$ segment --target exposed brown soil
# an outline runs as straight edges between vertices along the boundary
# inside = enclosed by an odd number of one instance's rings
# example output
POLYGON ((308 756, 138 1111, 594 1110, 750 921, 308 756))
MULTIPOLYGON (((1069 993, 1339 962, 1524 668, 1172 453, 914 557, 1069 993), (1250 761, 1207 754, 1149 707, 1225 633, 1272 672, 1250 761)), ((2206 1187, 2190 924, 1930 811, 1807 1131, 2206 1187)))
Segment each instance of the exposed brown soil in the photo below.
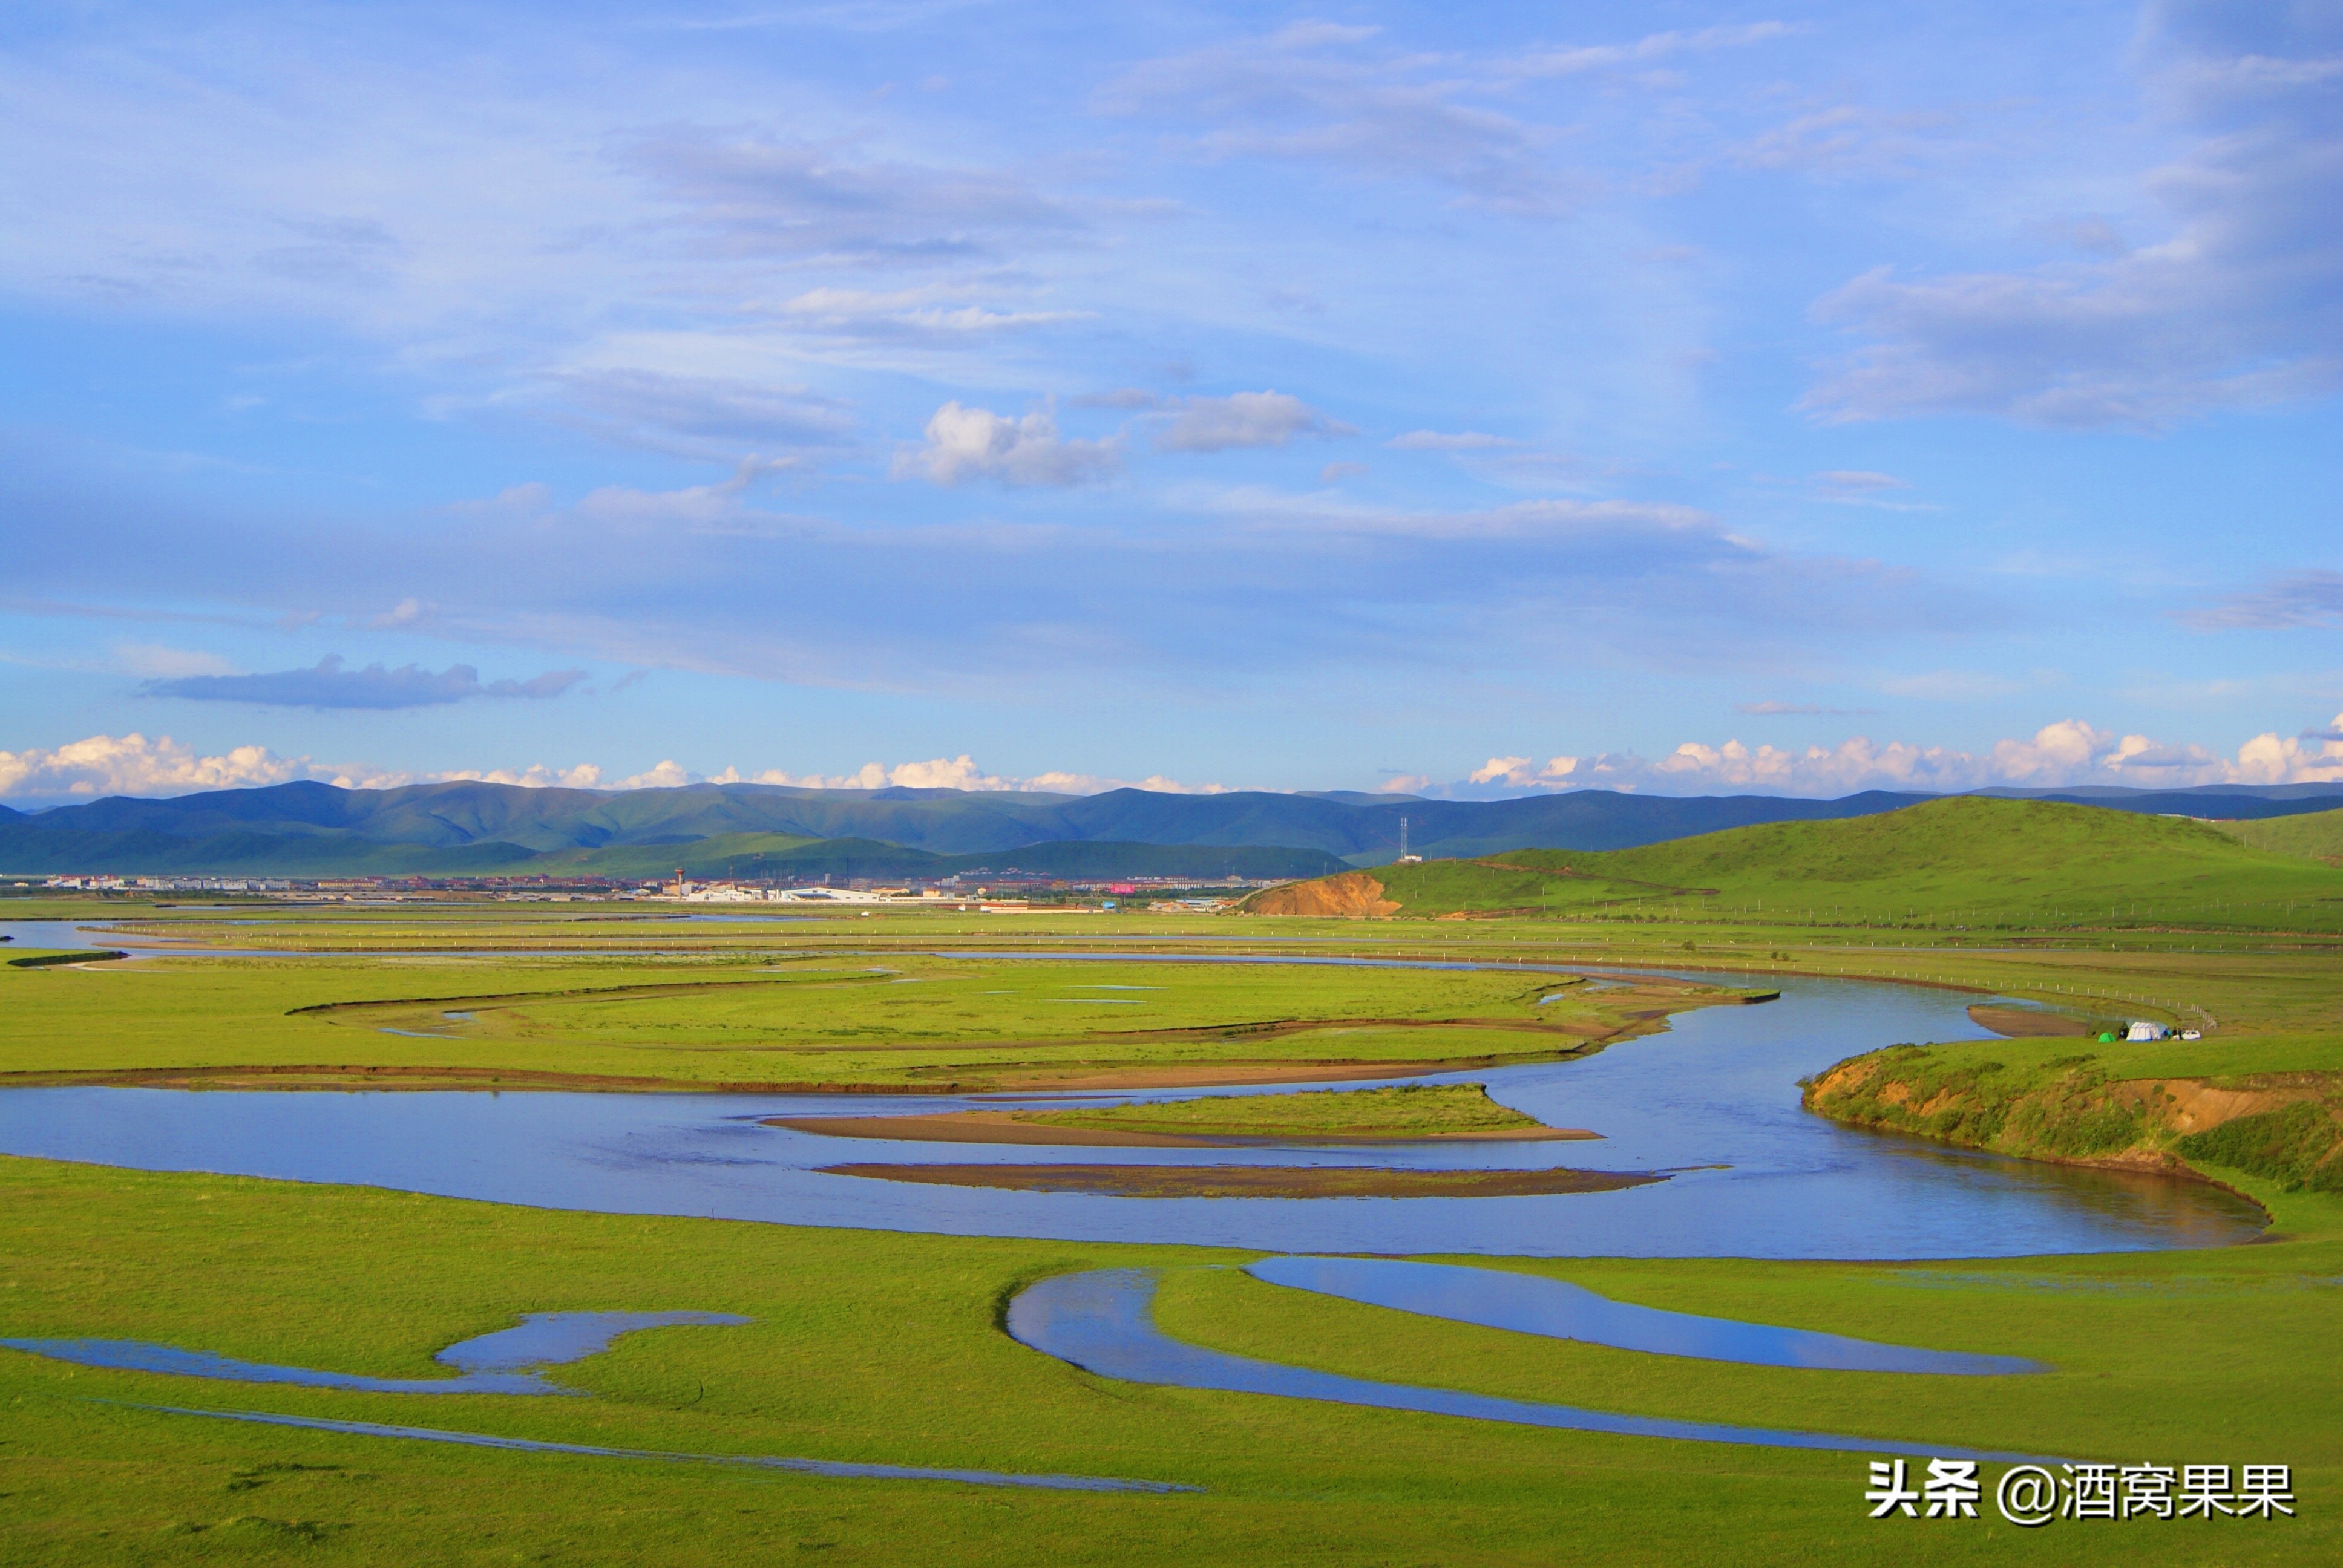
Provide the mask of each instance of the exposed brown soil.
POLYGON ((1591 1171, 1564 1169, 1482 1171, 1325 1167, 922 1164, 862 1163, 821 1168, 824 1173, 926 1183, 1026 1191, 1079 1192, 1147 1198, 1500 1197, 1615 1191, 1666 1180, 1660 1173, 1591 1171))
POLYGON ((1007 1111, 969 1111, 914 1116, 768 1118, 762 1124, 825 1136, 940 1142, 1100 1147, 1249 1147, 1332 1144, 1360 1145, 1445 1142, 1576 1141, 1600 1137, 1588 1130, 1541 1128, 1405 1135, 1345 1136, 1335 1133, 1271 1136, 1240 1135, 1163 1134, 1129 1130, 1086 1128, 1024 1121, 1007 1111))
POLYGON ((2097 1031, 2087 1020, 2066 1014, 2043 1010, 2006 1007, 1981 1003, 1969 1006, 1966 1010, 1972 1021, 1994 1033, 2011 1038, 2087 1036, 2097 1031))
POLYGON ((1384 884, 1366 872, 1354 871, 1268 890, 1245 901, 1246 912, 1267 915, 1292 915, 1353 918, 1381 918, 1398 913, 1401 904, 1385 897, 1384 884))

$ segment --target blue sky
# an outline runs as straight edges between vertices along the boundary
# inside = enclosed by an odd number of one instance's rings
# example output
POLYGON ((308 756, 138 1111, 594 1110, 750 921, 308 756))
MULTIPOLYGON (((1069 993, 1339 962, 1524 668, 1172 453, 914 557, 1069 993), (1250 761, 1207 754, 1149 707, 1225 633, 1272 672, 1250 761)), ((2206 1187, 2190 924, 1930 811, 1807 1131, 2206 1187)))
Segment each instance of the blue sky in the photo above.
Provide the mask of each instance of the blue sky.
POLYGON ((24 802, 315 777, 375 783, 462 775, 613 784, 724 778, 1096 789, 1111 783, 1492 793, 1604 784, 1674 792, 2343 779, 2343 5, 1318 6, 699 4, 660 6, 55 5, 0 18, 0 186, 17 221, 0 259, 0 798, 24 802))

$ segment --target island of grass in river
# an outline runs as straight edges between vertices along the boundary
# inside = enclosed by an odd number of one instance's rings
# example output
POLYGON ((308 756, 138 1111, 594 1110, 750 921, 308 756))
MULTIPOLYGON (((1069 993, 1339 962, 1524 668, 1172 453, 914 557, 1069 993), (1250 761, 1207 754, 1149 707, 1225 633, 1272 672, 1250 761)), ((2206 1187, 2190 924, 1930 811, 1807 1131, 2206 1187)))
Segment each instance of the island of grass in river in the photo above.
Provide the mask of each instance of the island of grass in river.
POLYGON ((1524 1141, 1584 1139, 1597 1135, 1583 1130, 1553 1128, 1490 1099, 1483 1084, 1465 1083, 1245 1095, 1208 1095, 1188 1100, 1060 1110, 965 1111, 932 1115, 767 1117, 767 1124, 821 1135, 903 1141, 1114 1147, 1205 1147, 1270 1143, 1378 1143, 1445 1141, 1524 1141))

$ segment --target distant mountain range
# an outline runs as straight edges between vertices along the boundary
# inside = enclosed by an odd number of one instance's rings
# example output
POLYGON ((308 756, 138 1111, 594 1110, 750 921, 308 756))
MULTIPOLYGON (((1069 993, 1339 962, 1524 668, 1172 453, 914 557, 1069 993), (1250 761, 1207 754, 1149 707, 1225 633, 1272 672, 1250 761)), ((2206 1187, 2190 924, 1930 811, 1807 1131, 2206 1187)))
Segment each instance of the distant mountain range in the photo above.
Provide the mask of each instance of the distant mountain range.
MULTIPOLYGON (((457 782, 367 791, 305 782, 155 799, 118 797, 30 814, 0 807, 0 871, 257 875, 575 874, 646 877, 680 867, 697 876, 929 876, 1014 869, 1086 877, 1127 875, 1292 877, 1389 862, 1400 853, 1403 819, 1410 849, 1429 858, 1463 858, 1523 848, 1624 849, 1755 823, 1869 817, 1933 797, 1872 790, 1834 800, 1758 796, 1675 798, 1589 790, 1503 801, 1453 801, 1346 792, 1182 795, 1126 789, 1089 796, 920 789, 827 790, 739 784, 608 792, 457 782)), ((1986 791, 2138 812, 2234 819, 2282 816, 2343 807, 2343 784, 2147 791, 2106 789, 1986 791)))

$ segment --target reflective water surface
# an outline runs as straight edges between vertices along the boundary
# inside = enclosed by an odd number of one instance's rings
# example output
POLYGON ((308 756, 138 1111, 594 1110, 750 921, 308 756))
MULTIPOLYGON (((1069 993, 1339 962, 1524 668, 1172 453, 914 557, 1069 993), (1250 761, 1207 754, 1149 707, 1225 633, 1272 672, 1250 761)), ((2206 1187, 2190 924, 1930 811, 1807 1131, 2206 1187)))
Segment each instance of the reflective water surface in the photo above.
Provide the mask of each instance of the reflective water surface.
POLYGON ((752 1320, 736 1315, 692 1312, 572 1312, 530 1314, 518 1326, 461 1342, 436 1353, 434 1360, 460 1371, 461 1377, 427 1379, 383 1378, 248 1362, 146 1342, 107 1340, 0 1339, 1 1346, 75 1364, 246 1382, 286 1384, 372 1392, 549 1394, 575 1393, 526 1369, 575 1362, 603 1352, 618 1335, 669 1326, 745 1324, 752 1320))
POLYGON ((1102 1377, 1143 1383, 1282 1396, 1554 1428, 1714 1442, 2007 1461, 2029 1456, 1818 1433, 1633 1416, 1363 1379, 1242 1357, 1182 1342, 1161 1333, 1151 1318, 1158 1277, 1153 1271, 1122 1269, 1059 1276, 1031 1286, 1010 1302, 1007 1327, 1019 1342, 1102 1377))
MULTIPOLYGON (((1245 1161, 1283 1164, 1674 1171, 1670 1180, 1615 1192, 1479 1199, 1144 1199, 896 1182, 821 1174, 848 1150, 844 1141, 759 1124, 762 1118, 837 1113, 836 1097, 588 1093, 177 1091, 104 1087, 0 1091, 0 1151, 126 1166, 351 1183, 559 1209, 670 1214, 958 1234, 1215 1244, 1268 1251, 1929 1259, 2213 1246, 2251 1239, 2263 1221, 2254 1206, 2202 1182, 2023 1162, 1837 1127, 1800 1109, 1798 1078, 1889 1042, 1976 1037, 1956 992, 1790 977, 1777 1003, 1707 1008, 1679 1016, 1665 1032, 1616 1045, 1589 1059, 1455 1073, 1421 1081, 1481 1081, 1493 1098, 1553 1125, 1594 1129, 1602 1141, 1245 1150, 1245 1161)), ((854 1140, 849 1159, 885 1162, 1097 1161, 1097 1150, 854 1140)), ((971 1098, 854 1096, 857 1116, 1054 1102, 1050 1096, 971 1098)), ((1230 1150, 1116 1150, 1134 1165, 1228 1161, 1230 1150)))
POLYGON ((1266 1282, 1463 1322, 1638 1352, 1771 1366, 1962 1375, 2009 1375, 2046 1370, 2025 1358, 1936 1351, 1654 1309, 1619 1302, 1570 1282, 1503 1271, 1384 1259, 1284 1256, 1247 1264, 1244 1271, 1266 1282))

